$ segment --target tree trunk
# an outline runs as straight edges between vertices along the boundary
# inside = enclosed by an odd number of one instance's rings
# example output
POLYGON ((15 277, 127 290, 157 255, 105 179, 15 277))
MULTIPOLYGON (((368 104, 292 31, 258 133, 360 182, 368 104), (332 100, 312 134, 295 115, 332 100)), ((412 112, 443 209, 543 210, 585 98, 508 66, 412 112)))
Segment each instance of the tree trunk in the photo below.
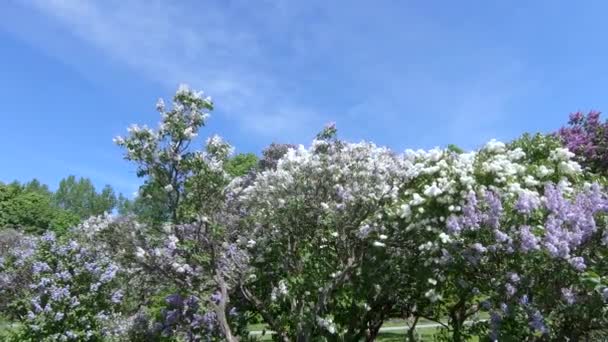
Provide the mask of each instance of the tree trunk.
POLYGON ((369 328, 369 333, 366 337, 366 342, 376 341, 374 340, 377 338, 381 325, 375 325, 369 328))
POLYGON ((311 336, 309 329, 303 326, 299 326, 298 329, 297 337, 296 341, 299 342, 309 342, 311 339, 310 334, 311 336))
POLYGON ((416 341, 416 337, 415 332, 416 326, 418 322, 419 318, 417 315, 414 319, 414 321, 410 327, 408 328, 406 336, 407 336, 407 341, 412 342, 416 341))
POLYGON ((229 299, 226 284, 218 269, 216 272, 216 281, 220 288, 220 292, 221 296, 219 302, 215 307, 216 316, 221 329, 227 342, 238 342, 238 338, 233 336, 231 329, 227 320, 226 313, 226 307, 229 299))
POLYGON ((463 323, 461 319, 460 320, 460 316, 457 312, 453 312, 450 319, 453 330, 452 335, 452 341, 457 342, 462 342, 462 327, 463 323))

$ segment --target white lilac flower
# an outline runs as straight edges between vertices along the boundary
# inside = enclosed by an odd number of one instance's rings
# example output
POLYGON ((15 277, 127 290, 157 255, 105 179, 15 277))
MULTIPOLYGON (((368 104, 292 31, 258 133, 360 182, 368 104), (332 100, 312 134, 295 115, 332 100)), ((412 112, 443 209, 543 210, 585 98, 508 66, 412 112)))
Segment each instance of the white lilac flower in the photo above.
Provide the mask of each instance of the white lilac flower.
POLYGON ((135 254, 138 259, 143 259, 147 256, 147 252, 142 248, 138 246, 136 249, 136 253, 135 254))
POLYGON ((538 167, 537 172, 537 176, 542 179, 552 174, 553 174, 553 170, 552 170, 548 168, 544 165, 542 165, 538 167))
POLYGON ((431 186, 427 186, 425 190, 424 191, 424 195, 428 197, 436 197, 442 194, 443 192, 443 190, 437 186, 437 185, 434 181, 433 184, 431 186))
POLYGON ((489 152, 494 153, 499 153, 504 152, 505 148, 506 148, 505 144, 495 139, 491 139, 485 146, 484 149, 489 152))
POLYGON ((412 199, 410 203, 413 206, 417 206, 425 202, 425 199, 418 194, 417 193, 413 193, 415 194, 412 194, 412 199))
POLYGON ((565 174, 570 175, 576 174, 581 172, 582 170, 581 166, 576 162, 574 161, 561 161, 558 166, 559 170, 565 174))
POLYGON ((449 235, 445 233, 441 232, 443 233, 440 233, 439 237, 442 243, 447 243, 451 242, 451 239, 449 235))
POLYGON ((183 133, 186 138, 189 139, 196 137, 197 134, 195 133, 193 127, 190 126, 186 128, 183 133))
POLYGON ((569 151, 568 148, 557 148, 550 153, 550 159, 554 161, 568 161, 573 158, 575 154, 569 151))
POLYGON ((157 111, 162 112, 165 110, 165 104, 163 99, 161 98, 159 98, 156 104, 156 107, 157 111))
POLYGON ((435 302, 442 299, 442 296, 433 289, 429 289, 425 294, 425 297, 429 299, 431 302, 435 302))
POLYGON ((400 210, 399 215, 401 218, 406 218, 410 216, 411 214, 411 209, 409 205, 407 204, 403 204, 400 206, 400 210))
POLYGON ((124 138, 120 136, 115 136, 117 137, 113 138, 113 142, 118 145, 123 145, 125 143, 125 139, 124 138))

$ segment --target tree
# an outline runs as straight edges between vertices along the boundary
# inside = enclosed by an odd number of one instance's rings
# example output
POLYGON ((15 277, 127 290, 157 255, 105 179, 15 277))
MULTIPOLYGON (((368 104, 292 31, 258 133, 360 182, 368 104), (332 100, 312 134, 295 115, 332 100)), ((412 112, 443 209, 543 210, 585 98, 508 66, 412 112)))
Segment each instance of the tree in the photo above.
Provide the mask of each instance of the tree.
POLYGON ((16 182, 14 182, 8 185, 0 184, 0 227, 5 228, 12 228, 23 232, 40 234, 49 229, 59 232, 63 232, 68 228, 76 224, 79 220, 77 216, 53 205, 51 195, 47 187, 42 185, 35 180, 23 186, 16 182))
POLYGON ((234 156, 228 160, 225 164, 224 168, 230 176, 235 177, 243 176, 255 169, 258 163, 258 159, 256 155, 252 153, 245 154, 241 153, 234 156))
MULTIPOLYGON (((368 325, 375 317, 369 316, 350 330, 346 324, 364 315, 367 310, 363 305, 367 293, 352 295, 356 282, 365 282, 366 276, 361 272, 375 269, 368 262, 382 263, 384 231, 383 216, 384 209, 397 196, 399 186, 403 181, 398 159, 390 150, 366 143, 352 144, 337 140, 335 127, 331 125, 321 132, 310 148, 289 149, 274 145, 265 154, 265 164, 269 169, 255 175, 253 183, 244 178, 239 184, 233 184, 236 198, 241 204, 243 213, 241 234, 251 259, 250 268, 242 275, 240 287, 242 296, 276 333, 282 341, 308 341, 320 336, 333 340, 344 338, 354 341, 365 335, 368 325), (355 314, 339 322, 338 308, 349 310, 355 314)), ((360 287, 373 289, 373 282, 360 287)), ((373 333, 377 334, 381 321, 373 333)))
POLYGON ((211 310, 226 340, 236 341, 228 318, 231 270, 238 252, 234 247, 234 238, 227 229, 226 221, 231 217, 224 211, 225 201, 225 188, 231 179, 224 169, 233 148, 217 136, 208 137, 204 151, 195 150, 191 145, 213 107, 211 99, 202 97, 202 92, 196 92, 183 85, 175 93, 172 109, 166 109, 162 98, 157 104, 157 110, 161 116, 161 122, 157 130, 134 125, 129 128, 129 136, 115 138, 115 142, 125 149, 125 159, 136 163, 138 176, 145 179, 140 189, 144 209, 149 202, 155 204, 166 220, 162 226, 170 228, 157 233, 165 239, 160 247, 151 236, 144 236, 138 247, 138 260, 144 269, 155 273, 176 285, 184 292, 192 294, 197 298, 206 299, 202 304, 211 310))
POLYGON ((290 149, 294 149, 297 147, 291 144, 287 144, 271 143, 262 153, 263 157, 259 162, 259 169, 263 170, 267 170, 276 169, 277 163, 287 152, 290 149))
POLYGON ((75 176, 71 175, 61 180, 58 188, 53 197, 54 202, 58 207, 71 212, 82 219, 99 215, 105 212, 111 212, 117 203, 116 196, 111 186, 107 185, 98 193, 95 188, 90 179, 86 178, 81 178, 77 179, 75 176))
POLYGON ((53 194, 52 193, 49 189, 48 185, 40 183, 37 179, 33 179, 33 180, 23 185, 23 191, 26 192, 35 192, 49 197, 53 194))

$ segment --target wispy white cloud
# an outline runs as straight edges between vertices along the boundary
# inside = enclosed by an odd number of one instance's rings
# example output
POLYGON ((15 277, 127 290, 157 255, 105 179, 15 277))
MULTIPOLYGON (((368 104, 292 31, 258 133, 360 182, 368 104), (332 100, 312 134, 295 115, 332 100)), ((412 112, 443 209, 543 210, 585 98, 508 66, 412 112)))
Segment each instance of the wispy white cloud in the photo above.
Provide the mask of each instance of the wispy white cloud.
POLYGON ((441 23, 410 5, 394 8, 351 2, 262 0, 257 2, 209 1, 194 3, 138 0, 124 1, 30 0, 27 5, 62 25, 74 36, 98 50, 109 58, 140 72, 143 76, 171 88, 184 81, 203 88, 215 98, 219 110, 245 130, 265 137, 300 139, 308 137, 326 121, 337 121, 339 126, 346 125, 355 140, 368 130, 386 143, 429 145, 438 140, 472 146, 491 136, 501 134, 503 121, 513 102, 522 95, 522 84, 529 84, 529 78, 516 56, 510 56, 498 45, 486 41, 482 47, 468 42, 470 33, 441 23))
MULTIPOLYGON (((321 119, 316 111, 292 100, 279 79, 258 67, 268 62, 259 37, 239 23, 238 13, 227 11, 211 3, 193 8, 182 6, 180 2, 154 1, 112 1, 33 0, 27 3, 33 8, 63 25, 77 38, 97 49, 110 58, 140 72, 148 78, 171 88, 182 82, 190 83, 196 87, 204 87, 205 91, 213 96, 220 111, 242 125, 260 135, 272 135, 280 131, 287 134, 319 124, 321 119)), ((274 3, 269 3, 269 9, 275 8, 274 3)))

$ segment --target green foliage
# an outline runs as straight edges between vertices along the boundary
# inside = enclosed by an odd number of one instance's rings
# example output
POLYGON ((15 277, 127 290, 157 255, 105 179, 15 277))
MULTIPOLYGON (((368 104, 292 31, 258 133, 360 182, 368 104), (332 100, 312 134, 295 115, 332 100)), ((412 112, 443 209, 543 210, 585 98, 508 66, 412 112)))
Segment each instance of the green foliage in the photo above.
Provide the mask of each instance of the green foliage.
POLYGON ((231 158, 225 163, 224 168, 227 173, 233 177, 243 176, 255 169, 258 163, 258 159, 256 155, 252 153, 245 153, 247 154, 240 153, 231 158))
POLYGON ((49 190, 48 186, 35 179, 29 182, 22 184, 16 181, 9 184, 0 184, 0 228, 13 228, 27 233, 40 234, 49 229, 57 233, 63 233, 69 228, 77 224, 81 219, 101 214, 114 208, 117 201, 113 189, 108 185, 98 194, 90 179, 85 178, 76 179, 73 175, 61 181, 58 191, 54 193, 49 190))
POLYGON ((101 192, 97 192, 90 179, 86 178, 81 178, 77 179, 75 176, 71 175, 61 180, 58 188, 53 197, 55 204, 59 207, 69 211, 82 219, 102 214, 105 212, 111 212, 117 203, 116 196, 113 189, 108 184, 103 188, 101 192))
POLYGON ((533 161, 537 161, 549 159, 551 151, 561 147, 561 144, 558 138, 552 135, 547 135, 540 133, 533 134, 525 133, 524 134, 510 143, 509 146, 511 149, 520 148, 525 152, 527 160, 533 161))
POLYGON ((464 153, 464 150, 456 145, 454 144, 448 144, 447 149, 449 151, 460 154, 460 153, 464 153))
POLYGON ((23 185, 23 191, 26 192, 34 192, 39 193, 46 196, 51 196, 52 194, 47 185, 45 184, 40 183, 37 179, 33 179, 33 180, 23 185))
POLYGON ((5 228, 12 228, 29 233, 40 234, 49 229, 60 232, 77 223, 79 219, 70 213, 53 205, 49 192, 43 190, 45 188, 37 185, 31 186, 32 183, 23 187, 19 186, 16 182, 8 185, 0 184, 0 227, 5 228))

